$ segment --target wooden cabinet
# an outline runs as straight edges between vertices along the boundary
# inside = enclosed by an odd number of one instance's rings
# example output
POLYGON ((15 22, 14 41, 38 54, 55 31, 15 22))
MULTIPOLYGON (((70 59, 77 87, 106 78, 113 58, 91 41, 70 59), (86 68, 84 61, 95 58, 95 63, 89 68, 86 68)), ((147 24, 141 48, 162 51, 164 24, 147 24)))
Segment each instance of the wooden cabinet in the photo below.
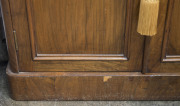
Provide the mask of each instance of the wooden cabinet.
POLYGON ((180 40, 180 12, 179 10, 180 0, 161 0, 160 2, 158 26, 157 34, 152 37, 141 36, 137 31, 137 27, 139 11, 140 0, 1 0, 7 39, 9 55, 10 58, 7 73, 12 93, 12 97, 17 100, 92 100, 176 100, 180 99, 180 44, 178 41, 180 40))

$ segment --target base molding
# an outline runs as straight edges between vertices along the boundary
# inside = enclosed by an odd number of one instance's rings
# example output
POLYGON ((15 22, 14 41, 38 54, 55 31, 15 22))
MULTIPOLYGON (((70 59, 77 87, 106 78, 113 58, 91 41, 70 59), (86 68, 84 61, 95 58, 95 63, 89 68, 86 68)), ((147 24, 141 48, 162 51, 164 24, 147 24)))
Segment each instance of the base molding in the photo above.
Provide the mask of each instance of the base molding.
POLYGON ((7 72, 12 98, 15 100, 180 100, 180 74, 143 74, 136 72, 27 72, 13 73, 8 66, 7 72))

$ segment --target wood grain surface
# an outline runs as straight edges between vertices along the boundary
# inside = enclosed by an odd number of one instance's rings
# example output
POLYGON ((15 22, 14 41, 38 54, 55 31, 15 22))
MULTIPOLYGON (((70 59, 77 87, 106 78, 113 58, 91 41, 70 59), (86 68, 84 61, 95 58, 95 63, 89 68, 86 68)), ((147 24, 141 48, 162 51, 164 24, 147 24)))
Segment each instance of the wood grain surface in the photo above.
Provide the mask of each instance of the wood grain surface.
POLYGON ((178 6, 179 0, 163 0, 161 1, 160 2, 160 10, 158 24, 158 32, 156 36, 146 38, 145 51, 144 58, 146 63, 144 63, 143 70, 146 74, 146 72, 152 73, 156 72, 165 73, 179 73, 180 71, 179 53, 178 51, 180 47, 178 42, 175 40, 179 40, 180 38, 178 32, 179 32, 178 28, 179 21, 176 19, 175 18, 179 17, 179 10, 176 10, 180 7, 178 6), (173 49, 171 48, 172 46, 173 48, 173 49))
POLYGON ((180 29, 180 13, 179 9, 180 11, 180 5, 179 7, 180 3, 180 0, 175 0, 173 6, 173 8, 171 14, 171 20, 169 28, 168 42, 167 49, 167 55, 175 55, 180 56, 180 40, 179 42, 180 36, 180 32, 179 27, 180 29))
POLYGON ((37 0, 27 0, 27 7, 29 7, 28 14, 30 18, 29 23, 32 24, 32 32, 34 37, 36 49, 38 54, 123 54, 125 34, 126 20, 126 16, 127 0, 37 0))
POLYGON ((14 74, 9 70, 7 70, 8 78, 9 79, 12 93, 12 98, 16 100, 180 100, 180 74, 156 74, 158 73, 150 74, 142 74, 138 72, 103 72, 105 73, 99 72, 28 72, 22 72, 18 74, 14 74))
POLYGON ((16 31, 17 35, 18 45, 19 50, 18 53, 19 69, 21 72, 44 71, 124 71, 132 71, 134 72, 141 71, 142 67, 143 51, 144 45, 144 37, 140 36, 136 31, 139 7, 139 0, 134 1, 130 0, 70 0, 61 0, 57 1, 53 0, 49 1, 50 0, 20 0, 16 1, 12 0, 8 0, 10 1, 11 14, 13 22, 13 26, 16 31), (53 8, 49 8, 53 6, 53 8))
POLYGON ((180 78, 179 47, 179 43, 175 41, 180 40, 178 26, 179 9, 178 5, 180 0, 161 0, 160 5, 157 35, 153 37, 146 37, 140 36, 137 32, 137 26, 140 0, 1 0, 3 8, 3 13, 10 59, 9 65, 7 69, 7 73, 12 96, 16 100, 180 100, 180 78), (16 31, 17 37, 17 44, 19 49, 16 52, 13 31, 16 31))

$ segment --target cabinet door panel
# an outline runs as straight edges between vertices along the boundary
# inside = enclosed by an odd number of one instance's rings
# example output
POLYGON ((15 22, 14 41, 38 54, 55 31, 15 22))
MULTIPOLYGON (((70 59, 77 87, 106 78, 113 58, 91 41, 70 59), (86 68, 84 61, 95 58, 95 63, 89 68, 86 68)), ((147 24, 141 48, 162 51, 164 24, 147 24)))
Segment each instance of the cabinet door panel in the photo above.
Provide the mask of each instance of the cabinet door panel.
POLYGON ((145 67, 144 71, 147 72, 165 72, 167 73, 180 72, 180 29, 180 9, 179 4, 180 6, 180 0, 163 0, 165 1, 161 1, 160 12, 159 22, 158 27, 158 33, 155 37, 149 38, 146 40, 147 48, 148 48, 146 54, 145 54, 147 58, 146 59, 147 64, 145 67))
POLYGON ((17 34, 18 44, 19 49, 18 54, 19 65, 20 71, 141 71, 142 64, 143 50, 143 46, 144 38, 136 32, 137 22, 139 6, 139 0, 134 1, 132 0, 21 0, 13 1, 15 0, 10 0, 10 4, 12 15, 13 27, 17 34))
POLYGON ((165 52, 167 58, 171 57, 175 57, 173 58, 178 60, 176 61, 180 61, 180 10, 179 12, 180 8, 180 0, 175 0, 173 4, 173 8, 174 7, 171 11, 172 16, 171 14, 168 18, 170 18, 170 23, 168 23, 169 25, 169 27, 167 27, 167 30, 169 30, 169 33, 167 33, 167 36, 168 38, 165 46, 167 46, 166 54, 165 52))
POLYGON ((34 36, 36 49, 36 53, 40 55, 41 54, 123 54, 124 50, 124 43, 125 35, 124 37, 125 32, 126 16, 126 0, 30 0, 27 4, 30 9, 28 12, 31 17, 29 21, 33 27, 31 36, 34 36))

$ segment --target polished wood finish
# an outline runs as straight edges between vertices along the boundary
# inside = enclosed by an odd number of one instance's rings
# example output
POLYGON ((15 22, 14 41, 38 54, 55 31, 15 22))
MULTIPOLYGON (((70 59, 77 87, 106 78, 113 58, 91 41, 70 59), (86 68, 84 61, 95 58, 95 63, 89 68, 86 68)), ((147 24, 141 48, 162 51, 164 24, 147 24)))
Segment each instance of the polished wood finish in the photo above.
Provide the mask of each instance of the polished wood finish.
POLYGON ((179 27, 180 29, 180 22, 179 24, 180 18, 180 13, 179 8, 180 0, 176 0, 174 1, 170 1, 172 2, 172 6, 169 9, 169 14, 167 18, 166 33, 164 34, 166 34, 164 39, 163 52, 163 61, 166 62, 166 61, 169 62, 177 61, 177 62, 179 61, 180 63, 180 44, 178 40, 180 39, 180 32, 179 27))
POLYGON ((158 28, 158 32, 156 36, 146 38, 146 44, 145 56, 144 60, 146 65, 144 66, 143 71, 145 73, 158 73, 156 72, 165 73, 173 73, 180 72, 179 49, 180 48, 179 41, 180 39, 179 34, 180 34, 178 29, 180 28, 180 27, 178 27, 180 21, 177 20, 180 14, 179 11, 179 5, 180 0, 162 0, 160 3, 160 10, 158 28))
POLYGON ((12 93, 12 97, 16 100, 180 100, 180 74, 144 74, 144 75, 138 72, 103 72, 105 73, 99 72, 30 72, 15 74, 8 70, 7 69, 8 79, 9 79, 12 93))
POLYGON ((137 33, 137 26, 140 0, 1 0, 7 39, 9 55, 10 59, 7 71, 12 98, 16 100, 180 100, 180 79, 179 42, 175 42, 180 40, 179 33, 179 16, 180 14, 178 5, 180 0, 161 0, 160 3, 157 35, 153 37, 144 37, 137 33), (16 31, 18 51, 15 48, 15 41, 13 31, 16 31))
POLYGON ((88 0, 62 0, 58 1, 52 0, 20 0, 16 1, 12 0, 9 0, 12 15, 13 25, 17 33, 18 45, 19 49, 18 54, 22 54, 18 56, 19 64, 19 70, 22 71, 80 71, 141 71, 142 67, 143 48, 144 38, 141 36, 137 36, 136 27, 138 16, 137 17, 139 0, 135 1, 129 0, 96 0, 92 1, 88 0), (53 4, 54 8, 49 9, 53 4), (133 22, 134 26, 130 26, 133 22))
POLYGON ((180 3, 180 0, 175 0, 173 5, 173 9, 171 9, 171 15, 169 15, 170 17, 169 16, 170 20, 169 27, 167 30, 169 30, 169 34, 168 32, 169 35, 167 35, 168 37, 167 51, 167 55, 170 56, 175 56, 173 57, 177 56, 177 60, 179 56, 179 62, 180 60, 180 40, 179 42, 180 36, 179 37, 180 33, 180 29, 179 31, 180 25, 180 5, 179 7, 180 3))
POLYGON ((89 54, 95 55, 98 54, 116 54, 114 55, 120 54, 124 54, 124 40, 126 36, 124 36, 125 33, 127 0, 105 0, 107 1, 101 0, 50 0, 52 1, 46 0, 26 0, 28 11, 27 10, 29 22, 32 40, 33 48, 36 53, 35 55, 47 55, 51 56, 56 55, 64 55, 71 56, 73 53, 74 55, 89 54))

